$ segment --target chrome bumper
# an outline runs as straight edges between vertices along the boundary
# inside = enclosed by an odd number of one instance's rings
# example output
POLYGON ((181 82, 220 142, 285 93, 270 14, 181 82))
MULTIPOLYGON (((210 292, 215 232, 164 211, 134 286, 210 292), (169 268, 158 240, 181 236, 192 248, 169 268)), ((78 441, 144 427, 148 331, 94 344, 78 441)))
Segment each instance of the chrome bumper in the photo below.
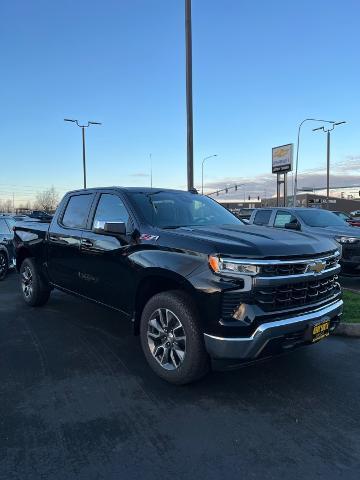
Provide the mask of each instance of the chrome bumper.
POLYGON ((342 314, 343 300, 338 300, 332 304, 325 306, 307 313, 272 322, 265 323, 259 326, 253 334, 249 337, 224 338, 206 334, 204 334, 205 344, 207 350, 210 356, 215 359, 256 359, 271 339, 280 338, 306 328, 311 322, 319 322, 324 319, 332 319, 342 314))

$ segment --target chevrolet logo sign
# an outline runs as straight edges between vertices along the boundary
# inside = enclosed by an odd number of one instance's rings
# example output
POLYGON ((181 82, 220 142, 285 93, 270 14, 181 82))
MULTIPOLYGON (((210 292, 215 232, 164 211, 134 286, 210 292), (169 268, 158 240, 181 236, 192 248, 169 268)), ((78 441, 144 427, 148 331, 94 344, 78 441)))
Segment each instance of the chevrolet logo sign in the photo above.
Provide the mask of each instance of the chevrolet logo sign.
POLYGON ((323 272, 326 266, 326 262, 322 261, 317 261, 310 263, 307 268, 308 273, 309 271, 315 273, 315 274, 319 274, 323 272))

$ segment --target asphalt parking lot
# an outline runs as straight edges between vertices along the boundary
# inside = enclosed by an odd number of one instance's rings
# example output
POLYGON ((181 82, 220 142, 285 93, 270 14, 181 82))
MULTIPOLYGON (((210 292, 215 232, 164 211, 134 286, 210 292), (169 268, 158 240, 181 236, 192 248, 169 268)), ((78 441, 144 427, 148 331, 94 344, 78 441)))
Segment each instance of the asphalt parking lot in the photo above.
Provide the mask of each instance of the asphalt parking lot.
POLYGON ((360 340, 334 337, 283 357, 236 371, 213 373, 200 383, 185 387, 171 386, 158 379, 148 368, 142 355, 138 339, 132 336, 131 328, 115 313, 60 293, 54 293, 48 305, 40 309, 32 309, 24 305, 20 296, 17 275, 12 272, 0 286, 0 393, 0 478, 8 480, 55 479, 188 479, 193 478, 220 479, 359 479, 360 466, 360 340))

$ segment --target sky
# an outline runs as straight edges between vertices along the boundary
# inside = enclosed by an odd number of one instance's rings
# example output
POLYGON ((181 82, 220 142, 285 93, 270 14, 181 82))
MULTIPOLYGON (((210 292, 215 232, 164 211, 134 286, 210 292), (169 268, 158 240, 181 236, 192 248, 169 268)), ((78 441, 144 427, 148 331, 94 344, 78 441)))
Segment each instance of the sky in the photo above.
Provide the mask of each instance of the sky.
MULTIPOLYGON (((53 185, 61 192, 82 186, 81 131, 74 125, 63 121, 65 117, 102 122, 103 126, 92 126, 86 131, 88 185, 149 185, 150 159, 152 154, 153 184, 160 187, 186 188, 186 128, 184 0, 89 0, 83 1, 14 0, 0 4, 0 199, 8 197, 14 192, 17 204, 33 197, 37 191, 53 185)), ((347 121, 333 132, 331 159, 333 168, 332 183, 360 183, 360 91, 359 32, 360 2, 356 0, 304 0, 296 2, 281 0, 192 0, 195 185, 201 184, 201 160, 208 155, 219 155, 205 163, 205 180, 207 191, 234 182, 249 184, 248 190, 275 190, 275 178, 271 173, 271 150, 273 146, 296 142, 298 124, 307 117, 347 121)), ((326 135, 311 130, 319 125, 309 123, 303 126, 300 147, 299 172, 302 185, 325 186, 326 135)))

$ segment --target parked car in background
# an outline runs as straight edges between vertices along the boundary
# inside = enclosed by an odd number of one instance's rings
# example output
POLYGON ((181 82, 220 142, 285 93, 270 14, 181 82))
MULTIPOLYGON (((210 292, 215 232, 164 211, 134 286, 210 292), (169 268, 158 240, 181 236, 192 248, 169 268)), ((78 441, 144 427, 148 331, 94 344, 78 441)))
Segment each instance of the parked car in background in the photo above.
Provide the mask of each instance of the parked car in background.
POLYGON ((341 218, 330 211, 312 208, 297 208, 277 207, 275 208, 264 208, 255 210, 250 219, 250 224, 266 226, 278 229, 289 229, 303 232, 316 234, 325 237, 335 239, 342 247, 342 258, 341 263, 344 270, 352 270, 360 266, 360 231, 356 228, 345 223, 341 218))
POLYGON ((351 212, 350 211, 350 215, 352 215, 354 217, 360 217, 360 210, 356 210, 351 212))
POLYGON ((0 215, 0 280, 3 280, 7 274, 9 269, 15 265, 15 259, 13 241, 13 227, 16 222, 11 216, 7 215, 0 215))
POLYGON ((28 215, 31 218, 36 219, 42 221, 51 221, 53 216, 46 212, 42 211, 34 210, 33 212, 28 215))
POLYGON ((246 208, 234 209, 230 208, 229 210, 238 218, 242 220, 249 220, 254 209, 252 208, 246 208))
POLYGON ((344 212, 340 211, 332 211, 332 213, 333 213, 343 220, 349 224, 353 226, 360 227, 360 218, 355 218, 348 214, 344 212))
POLYGON ((340 252, 337 244, 333 240, 312 235, 248 226, 211 198, 192 192, 145 188, 119 188, 113 187, 81 190, 68 193, 61 202, 51 223, 22 223, 15 227, 16 259, 24 301, 31 306, 41 306, 47 302, 54 288, 89 299, 118 311, 119 318, 131 320, 135 333, 139 334, 144 355, 151 368, 162 378, 176 384, 189 383, 205 375, 213 362, 238 364, 285 352, 303 345, 314 343, 328 336, 338 325, 342 310, 341 288, 337 280, 340 252))

